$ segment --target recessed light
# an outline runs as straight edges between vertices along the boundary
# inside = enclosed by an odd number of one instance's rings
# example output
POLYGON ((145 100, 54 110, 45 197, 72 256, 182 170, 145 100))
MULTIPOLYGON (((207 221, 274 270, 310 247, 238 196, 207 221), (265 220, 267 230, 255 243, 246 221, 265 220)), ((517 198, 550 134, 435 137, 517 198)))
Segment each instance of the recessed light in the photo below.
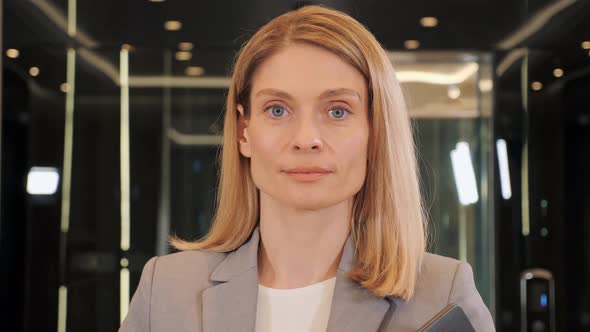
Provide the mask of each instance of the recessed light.
POLYGON ((586 50, 589 50, 590 48, 590 41, 584 41, 581 43, 581 47, 586 50))
POLYGON ((564 71, 560 68, 555 68, 553 71, 553 75, 556 77, 562 77, 564 73, 564 71))
POLYGON ((182 42, 178 44, 178 48, 182 51, 188 51, 192 50, 194 46, 193 43, 187 42, 182 42))
POLYGON ((190 66, 186 68, 185 73, 190 76, 199 76, 203 74, 204 72, 204 68, 202 67, 194 66, 190 66))
POLYGON ((38 67, 31 67, 29 70, 29 74, 34 77, 38 76, 40 71, 38 67))
POLYGON ((420 42, 417 40, 406 40, 404 43, 405 48, 408 49, 416 49, 420 47, 420 42))
POLYGON ((6 54, 9 58, 14 58, 12 59, 18 58, 20 53, 17 49, 14 49, 10 48, 12 49, 7 49, 6 54))
POLYGON ((67 93, 69 89, 69 87, 68 83, 62 83, 60 86, 60 90, 65 93, 67 93))
POLYGON ((538 91, 542 89, 543 88, 543 84, 542 83, 538 81, 535 81, 531 83, 531 87, 534 91, 538 91))
POLYGON ((421 25, 424 27, 436 27, 438 24, 438 19, 435 17, 422 17, 420 20, 421 25))
POLYGON ((165 29, 171 31, 176 31, 181 29, 182 27, 182 23, 179 21, 166 21, 164 25, 165 29))
POLYGON ((191 59, 192 57, 192 53, 187 51, 179 51, 175 53, 175 58, 180 61, 186 61, 191 59))
POLYGON ((455 85, 452 85, 448 86, 448 91, 447 89, 448 97, 451 99, 457 99, 460 97, 461 93, 461 92, 460 88, 455 85))
POLYGON ((479 89, 483 92, 487 92, 492 90, 493 86, 493 81, 490 79, 481 79, 478 83, 478 85, 479 89))

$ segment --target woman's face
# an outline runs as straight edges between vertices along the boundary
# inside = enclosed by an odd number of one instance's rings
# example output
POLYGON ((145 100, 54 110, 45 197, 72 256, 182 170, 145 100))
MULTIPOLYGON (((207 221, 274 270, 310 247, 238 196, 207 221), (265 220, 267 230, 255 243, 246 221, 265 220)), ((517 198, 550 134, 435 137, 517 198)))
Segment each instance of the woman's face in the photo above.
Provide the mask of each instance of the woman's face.
POLYGON ((315 210, 331 206, 352 198, 361 188, 365 179, 369 132, 367 86, 361 73, 332 53, 319 47, 303 44, 293 44, 268 58, 258 67, 253 76, 250 99, 250 119, 245 119, 242 105, 237 106, 240 115, 239 120, 240 154, 251 159, 251 175, 262 196, 266 195, 275 200, 298 209, 315 210))

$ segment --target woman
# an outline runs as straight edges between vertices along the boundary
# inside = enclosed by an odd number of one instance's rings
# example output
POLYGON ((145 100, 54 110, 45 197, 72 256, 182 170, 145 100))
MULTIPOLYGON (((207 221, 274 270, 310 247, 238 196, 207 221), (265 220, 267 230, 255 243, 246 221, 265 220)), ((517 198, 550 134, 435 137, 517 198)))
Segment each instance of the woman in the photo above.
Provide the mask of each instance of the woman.
POLYGON ((426 253, 425 216, 422 208, 411 127, 400 87, 389 59, 372 34, 358 22, 344 13, 319 6, 307 6, 277 17, 261 28, 242 48, 236 59, 227 98, 221 171, 217 209, 212 227, 206 237, 196 242, 171 241, 182 252, 152 258, 146 264, 120 331, 414 331, 451 302, 460 305, 477 331, 494 331, 492 318, 475 287, 470 264, 426 253))

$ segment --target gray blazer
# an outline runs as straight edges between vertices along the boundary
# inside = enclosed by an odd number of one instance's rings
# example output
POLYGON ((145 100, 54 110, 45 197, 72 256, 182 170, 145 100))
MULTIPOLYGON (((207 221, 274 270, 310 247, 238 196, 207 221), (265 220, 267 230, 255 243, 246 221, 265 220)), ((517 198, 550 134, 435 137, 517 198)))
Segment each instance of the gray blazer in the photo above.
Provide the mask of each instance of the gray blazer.
MULTIPOLYGON (((189 332, 254 331, 257 305, 258 281, 257 258, 259 239, 259 227, 256 227, 249 240, 236 250, 228 253, 220 253, 204 250, 180 252, 152 258, 145 264, 138 286, 132 298, 128 313, 118 330, 124 332, 162 332, 166 331, 189 332)), ((406 332, 414 331, 451 302, 461 306, 477 331, 486 332, 495 330, 492 318, 475 287, 472 270, 468 263, 432 254, 426 254, 423 272, 420 276, 414 297, 409 301, 394 297, 379 298, 345 277, 344 273, 352 267, 354 256, 352 237, 348 236, 339 265, 327 332, 386 331, 406 332)))

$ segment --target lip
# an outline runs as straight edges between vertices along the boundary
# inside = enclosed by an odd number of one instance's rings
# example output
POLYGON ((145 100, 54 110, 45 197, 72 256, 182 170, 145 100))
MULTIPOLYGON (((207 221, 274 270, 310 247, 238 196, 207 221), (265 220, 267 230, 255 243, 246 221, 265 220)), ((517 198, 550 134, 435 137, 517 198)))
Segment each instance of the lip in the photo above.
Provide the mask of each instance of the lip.
POLYGON ((331 173, 331 170, 316 166, 312 166, 310 167, 297 167, 285 170, 286 173, 331 173))
POLYGON ((315 182, 333 172, 325 168, 317 167, 296 167, 294 168, 288 169, 284 171, 288 176, 300 182, 315 182))

